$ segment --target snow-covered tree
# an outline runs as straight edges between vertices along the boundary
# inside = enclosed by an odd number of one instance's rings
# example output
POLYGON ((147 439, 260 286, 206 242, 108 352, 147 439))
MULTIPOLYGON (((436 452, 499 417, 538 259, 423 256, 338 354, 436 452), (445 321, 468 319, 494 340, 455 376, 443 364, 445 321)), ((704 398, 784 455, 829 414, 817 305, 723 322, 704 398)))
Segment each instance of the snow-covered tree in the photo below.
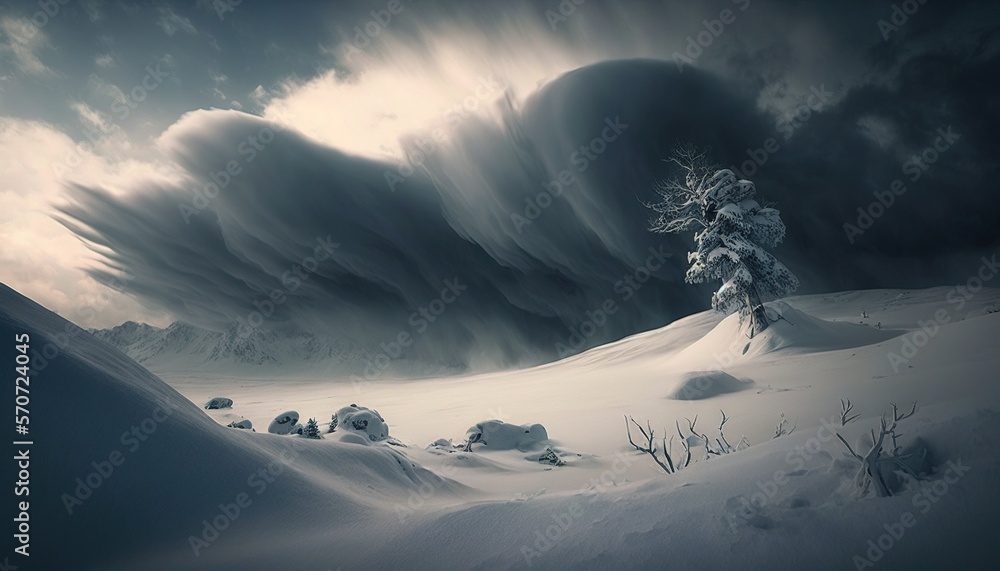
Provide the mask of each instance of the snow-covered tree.
POLYGON ((668 161, 683 169, 684 180, 676 178, 658 184, 656 190, 660 198, 659 202, 647 205, 658 215, 652 221, 650 230, 658 233, 680 233, 693 231, 696 249, 688 254, 689 268, 685 276, 687 283, 700 283, 718 280, 723 284, 712 296, 712 308, 725 313, 739 312, 741 324, 747 317, 751 317, 751 336, 767 328, 769 321, 761 301, 761 294, 782 297, 797 289, 799 282, 792 272, 765 249, 777 246, 785 236, 785 228, 777 209, 761 205, 754 199, 755 187, 751 181, 738 179, 730 169, 722 169, 708 161, 706 153, 689 144, 676 147, 668 161))
POLYGON ((304 437, 317 439, 321 438, 317 421, 313 418, 310 418, 307 422, 304 429, 302 434, 304 437))

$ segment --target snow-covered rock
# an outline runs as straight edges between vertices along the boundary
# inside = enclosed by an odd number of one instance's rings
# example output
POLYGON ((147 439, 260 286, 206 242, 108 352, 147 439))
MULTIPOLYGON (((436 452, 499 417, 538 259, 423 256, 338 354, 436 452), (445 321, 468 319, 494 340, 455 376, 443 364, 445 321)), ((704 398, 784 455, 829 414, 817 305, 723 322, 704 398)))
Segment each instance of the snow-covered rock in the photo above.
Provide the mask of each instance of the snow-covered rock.
POLYGON ((537 457, 537 462, 545 464, 550 464, 554 466, 563 466, 565 463, 555 450, 549 445, 542 454, 537 457))
POLYGON ((247 419, 239 421, 234 421, 227 425, 228 427, 247 430, 252 430, 253 428, 252 422, 247 419))
MULTIPOLYGON (((352 405, 339 409, 336 414, 337 422, 336 432, 351 433, 361 436, 371 442, 386 440, 389 435, 389 429, 383 417, 376 411, 365 407, 352 404, 352 405)), ((341 440, 344 440, 343 434, 341 440)))
POLYGON ((300 414, 296 411, 287 411, 275 417, 268 426, 268 432, 274 434, 284 435, 293 433, 297 427, 302 426, 298 424, 300 414))
POLYGON ((233 400, 225 397, 214 397, 207 402, 204 406, 205 409, 216 409, 231 408, 233 404, 233 400))
POLYGON ((474 426, 469 428, 466 433, 466 441, 475 444, 481 444, 493 450, 513 450, 526 451, 539 448, 549 439, 545 427, 540 424, 515 425, 506 423, 500 420, 487 420, 478 423, 474 426))
POLYGON ((754 385, 749 381, 743 381, 725 372, 716 370, 702 371, 684 373, 680 382, 668 396, 668 398, 679 400, 700 400, 727 393, 741 391, 754 385))

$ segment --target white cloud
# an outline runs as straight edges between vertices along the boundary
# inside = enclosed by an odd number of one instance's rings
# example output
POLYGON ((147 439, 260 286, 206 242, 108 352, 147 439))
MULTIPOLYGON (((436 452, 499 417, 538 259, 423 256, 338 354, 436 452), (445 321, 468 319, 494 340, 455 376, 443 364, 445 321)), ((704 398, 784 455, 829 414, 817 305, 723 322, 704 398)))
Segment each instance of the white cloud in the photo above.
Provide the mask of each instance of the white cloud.
POLYGON ((248 96, 251 101, 256 105, 263 107, 271 99, 271 95, 262 85, 258 85, 248 96))
POLYGON ((226 74, 221 73, 217 73, 209 69, 209 77, 216 85, 227 82, 229 78, 226 74))
POLYGON ((40 76, 55 74, 38 58, 37 51, 50 45, 44 32, 37 28, 11 17, 5 17, 0 20, 0 33, 2 37, 0 44, 0 54, 9 54, 17 68, 27 74, 40 76))
POLYGON ((101 54, 95 58, 95 63, 97 66, 106 68, 113 67, 117 64, 114 58, 111 54, 101 54))
POLYGON ((115 101, 125 101, 125 93, 116 85, 108 82, 94 73, 88 77, 87 87, 91 97, 91 101, 100 101, 104 103, 102 107, 110 110, 115 101))
POLYGON ((180 31, 191 34, 198 32, 189 19, 178 14, 169 6, 161 6, 159 9, 159 16, 157 23, 169 37, 180 31))
MULTIPOLYGON (((95 153, 91 145, 77 143, 64 133, 45 123, 0 117, 0 155, 6 159, 0 162, 0 241, 4 246, 0 251, 0 266, 4 269, 3 282, 83 327, 107 327, 129 319, 138 319, 162 325, 170 321, 167 316, 143 308, 130 297, 113 291, 86 275, 82 268, 100 266, 99 258, 53 218, 53 204, 66 200, 66 184, 71 182, 103 186, 122 194, 138 180, 175 180, 167 166, 130 160, 110 161, 95 153), (96 316, 90 319, 87 307, 96 310, 96 316)), ((90 121, 101 121, 100 115, 82 105, 76 110, 90 121)))
POLYGON ((495 101, 503 97, 506 84, 489 72, 477 75, 473 72, 461 77, 437 76, 413 69, 407 70, 381 67, 371 69, 349 79, 342 79, 335 70, 301 84, 289 83, 283 86, 283 94, 270 100, 263 113, 266 118, 288 122, 293 127, 319 141, 349 152, 375 158, 404 157, 399 139, 408 134, 438 128, 448 129, 458 116, 464 119, 472 114, 488 115, 494 107, 495 101))
POLYGON ((90 22, 96 22, 104 18, 104 16, 101 10, 101 3, 96 0, 82 2, 83 8, 90 22))
POLYGON ((71 104, 71 108, 76 112, 87 134, 88 141, 95 147, 95 151, 105 157, 123 157, 130 151, 132 147, 129 137, 122 128, 118 125, 105 113, 98 111, 83 103, 76 102, 71 104))

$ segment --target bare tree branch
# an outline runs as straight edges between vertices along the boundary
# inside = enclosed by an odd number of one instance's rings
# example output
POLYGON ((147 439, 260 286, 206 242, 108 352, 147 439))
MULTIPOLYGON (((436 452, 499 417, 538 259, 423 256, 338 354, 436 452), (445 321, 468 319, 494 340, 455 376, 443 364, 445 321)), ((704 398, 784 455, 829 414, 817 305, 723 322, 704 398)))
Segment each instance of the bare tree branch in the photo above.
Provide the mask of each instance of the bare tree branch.
POLYGON ((855 414, 851 416, 854 406, 849 399, 845 400, 841 399, 842 408, 841 417, 842 426, 846 426, 846 424, 858 418, 861 414, 855 414))
MULTIPOLYGON (((853 457, 862 463, 855 477, 855 484, 861 495, 866 495, 873 486, 877 496, 882 497, 893 496, 892 490, 886 484, 883 474, 883 469, 888 469, 900 471, 915 479, 920 477, 903 461, 910 456, 899 456, 900 447, 898 445, 897 421, 911 417, 916 411, 916 402, 914 402, 909 413, 900 413, 898 408, 894 403, 890 403, 892 407, 892 421, 888 420, 884 414, 880 419, 879 431, 877 436, 873 428, 870 432, 872 445, 868 452, 863 456, 857 453, 838 432, 836 437, 841 441, 853 457), (886 436, 890 437, 892 444, 891 450, 886 451, 884 445, 886 436)), ((847 409, 842 400, 842 409, 847 409)))
POLYGON ((625 421, 628 439, 630 444, 638 451, 648 454, 667 474, 674 473, 673 464, 668 454, 665 454, 669 466, 661 461, 657 455, 657 450, 654 443, 655 433, 647 421, 648 432, 631 417, 625 416, 625 421), (636 444, 632 438, 629 423, 630 422, 635 425, 646 440, 645 447, 636 444))

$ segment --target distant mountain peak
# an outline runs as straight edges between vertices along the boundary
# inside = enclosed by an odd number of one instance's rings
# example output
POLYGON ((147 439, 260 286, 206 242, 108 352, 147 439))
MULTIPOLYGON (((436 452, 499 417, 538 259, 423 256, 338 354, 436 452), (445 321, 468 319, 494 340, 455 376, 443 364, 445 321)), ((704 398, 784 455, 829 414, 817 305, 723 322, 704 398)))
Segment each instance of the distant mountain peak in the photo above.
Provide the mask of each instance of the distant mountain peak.
MULTIPOLYGON (((350 338, 322 336, 300 329, 276 331, 266 329, 231 326, 223 331, 211 331, 180 321, 175 322, 164 328, 129 321, 111 328, 90 331, 97 337, 121 350, 138 362, 154 370, 162 372, 217 371, 256 372, 280 367, 282 374, 299 369, 334 374, 349 374, 362 373, 368 364, 376 361, 376 352, 367 350, 350 338)), ((406 359, 397 359, 379 372, 386 373, 399 369, 424 374, 439 372, 442 368, 406 359)))

